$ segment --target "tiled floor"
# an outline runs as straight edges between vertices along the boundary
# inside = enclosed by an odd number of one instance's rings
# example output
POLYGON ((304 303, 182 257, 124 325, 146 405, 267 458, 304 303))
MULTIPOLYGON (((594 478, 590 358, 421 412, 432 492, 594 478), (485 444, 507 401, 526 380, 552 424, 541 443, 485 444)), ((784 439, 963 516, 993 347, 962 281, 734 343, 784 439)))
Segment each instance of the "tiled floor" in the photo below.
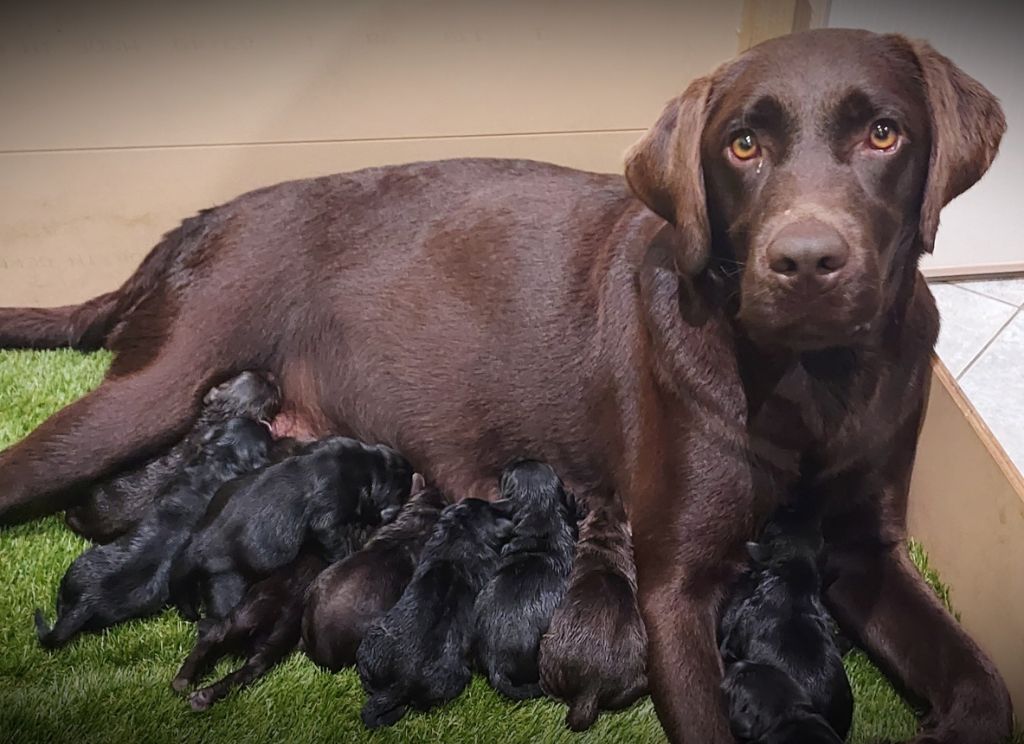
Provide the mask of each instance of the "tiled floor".
POLYGON ((930 283, 939 307, 942 323, 937 349, 939 356, 955 376, 969 399, 1018 468, 1024 473, 1024 277, 1016 278, 930 283))

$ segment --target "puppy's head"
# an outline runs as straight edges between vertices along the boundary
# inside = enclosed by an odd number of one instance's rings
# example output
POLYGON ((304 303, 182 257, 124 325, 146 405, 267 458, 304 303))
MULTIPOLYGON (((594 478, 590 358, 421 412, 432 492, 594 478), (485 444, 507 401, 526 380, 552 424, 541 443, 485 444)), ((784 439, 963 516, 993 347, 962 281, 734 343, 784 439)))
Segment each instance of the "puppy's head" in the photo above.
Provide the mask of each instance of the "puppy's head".
POLYGON ((513 513, 524 510, 551 512, 561 511, 566 514, 570 507, 570 500, 559 477, 552 467, 546 463, 530 460, 521 460, 510 465, 503 470, 500 482, 501 497, 510 503, 513 513))
POLYGON ((216 463, 223 467, 231 467, 242 472, 248 472, 263 467, 269 459, 271 438, 266 428, 252 418, 242 417, 234 417, 216 424, 203 433, 203 447, 216 463))
POLYGON ((777 574, 784 575, 792 584, 791 589, 795 591, 812 591, 819 584, 818 559, 824 544, 819 523, 815 516, 795 507, 783 507, 778 509, 763 529, 758 541, 747 543, 747 552, 755 564, 777 574))
POLYGON ((488 548, 497 551, 511 534, 512 526, 507 504, 489 502, 481 499, 469 498, 445 508, 440 517, 437 533, 443 531, 451 543, 462 542, 484 545, 488 548))
POLYGON ((423 485, 422 476, 418 476, 409 462, 396 451, 383 445, 379 445, 370 449, 372 456, 379 458, 380 472, 374 476, 372 486, 363 493, 358 509, 361 519, 368 524, 388 524, 396 518, 409 498, 416 479, 423 485))
POLYGON ((235 416, 251 418, 255 420, 269 421, 279 411, 281 403, 280 390, 267 374, 251 371, 246 371, 210 389, 203 399, 204 413, 223 418, 235 416))
POLYGON ((626 176, 637 197, 676 228, 678 270, 693 273, 708 265, 738 286, 738 319, 757 343, 802 351, 855 344, 870 337, 925 251, 932 251, 941 208, 981 178, 995 156, 1006 123, 997 100, 983 87, 925 43, 863 31, 828 29, 791 35, 763 43, 696 82, 669 103, 658 122, 627 155, 626 176))

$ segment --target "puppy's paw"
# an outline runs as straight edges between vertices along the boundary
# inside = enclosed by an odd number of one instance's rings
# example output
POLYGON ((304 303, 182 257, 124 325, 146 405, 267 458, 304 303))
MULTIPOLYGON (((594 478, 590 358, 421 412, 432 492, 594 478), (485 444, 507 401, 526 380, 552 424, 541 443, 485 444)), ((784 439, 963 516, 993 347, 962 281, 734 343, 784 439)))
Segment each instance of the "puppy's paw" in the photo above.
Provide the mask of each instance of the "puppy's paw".
POLYGON ((405 714, 408 707, 404 704, 399 704, 384 695, 375 695, 368 699, 361 712, 361 720, 368 729, 373 729, 396 724, 405 714))
POLYGON ((192 693, 188 696, 188 702, 193 712, 202 712, 207 710, 213 703, 215 699, 210 689, 206 688, 192 693))
POLYGON ((172 690, 177 693, 182 694, 187 690, 190 685, 190 681, 188 679, 179 676, 174 678, 171 683, 172 690))

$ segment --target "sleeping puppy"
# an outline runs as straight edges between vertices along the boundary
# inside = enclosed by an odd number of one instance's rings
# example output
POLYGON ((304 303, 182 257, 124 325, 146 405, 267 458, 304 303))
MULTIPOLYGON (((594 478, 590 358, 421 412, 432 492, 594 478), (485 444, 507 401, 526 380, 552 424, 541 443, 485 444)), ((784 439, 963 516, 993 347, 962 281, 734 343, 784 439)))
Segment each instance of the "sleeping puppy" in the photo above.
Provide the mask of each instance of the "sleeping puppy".
POLYGON ((261 373, 244 372, 230 380, 211 389, 204 398, 200 415, 187 435, 163 454, 153 458, 136 469, 127 471, 85 489, 80 502, 66 511, 65 521, 74 532, 97 543, 107 543, 134 527, 143 517, 161 492, 181 469, 190 450, 189 438, 201 437, 212 425, 236 416, 266 421, 274 417, 281 404, 278 388, 261 373))
POLYGON ((235 689, 251 684, 284 659, 298 645, 304 600, 307 589, 326 564, 320 556, 307 552, 250 587, 237 607, 225 619, 200 625, 197 642, 172 683, 174 691, 183 692, 227 653, 244 656, 245 662, 240 668, 214 683, 190 694, 188 699, 193 711, 205 710, 235 689))
POLYGON ((310 588, 302 621, 302 634, 305 653, 316 663, 332 671, 355 665, 357 649, 370 626, 386 614, 399 599, 412 577, 421 552, 446 504, 443 496, 436 488, 427 488, 418 473, 414 478, 411 497, 392 523, 382 526, 362 549, 324 570, 310 588))
POLYGON ((733 735, 741 743, 754 742, 761 744, 842 744, 843 740, 816 710, 806 691, 794 682, 792 678, 775 666, 741 661, 729 665, 722 683, 733 735))
POLYGON ((293 561, 304 547, 316 551, 330 564, 359 549, 373 528, 392 520, 408 497, 413 471, 407 460, 384 445, 370 446, 346 437, 332 437, 309 445, 298 454, 230 484, 217 493, 173 570, 172 593, 182 614, 189 619, 197 619, 202 604, 209 618, 222 619, 238 604, 250 584, 293 561))
POLYGON ((639 611, 636 595, 636 572, 633 560, 631 530, 621 504, 615 501, 597 504, 583 520, 567 593, 555 612, 548 631, 541 640, 539 659, 541 685, 544 692, 569 704, 566 723, 573 731, 584 731, 595 722, 599 709, 615 710, 629 706, 645 692, 647 685, 646 670, 647 636, 639 611))
MULTIPOLYGON (((801 723, 782 718, 794 711, 809 711, 824 719, 842 740, 850 729, 853 706, 852 694, 832 630, 830 617, 820 601, 820 581, 817 563, 823 541, 816 518, 797 509, 784 506, 767 524, 758 543, 747 544, 752 563, 743 571, 725 605, 719 626, 720 650, 725 666, 729 700, 743 700, 743 710, 729 710, 731 721, 758 719, 764 732, 784 723, 799 730, 801 723), (791 678, 789 687, 803 691, 787 707, 776 700, 782 675, 791 678), (732 667, 741 661, 774 668, 779 673, 746 672, 741 676, 732 673, 732 667), (763 710, 752 712, 763 694, 763 710)), ((750 740, 761 741, 760 732, 750 740)))
POLYGON ((40 609, 36 611, 35 621, 40 642, 50 648, 62 646, 80 631, 102 629, 131 618, 147 616, 160 611, 169 601, 169 580, 172 564, 218 487, 233 478, 267 464, 271 444, 269 428, 253 418, 233 418, 213 425, 200 437, 190 436, 184 456, 184 465, 136 527, 110 543, 92 547, 76 559, 61 581, 57 602, 57 619, 52 629, 47 626, 40 609))
POLYGON ((509 698, 525 699, 542 695, 537 660, 541 637, 548 629, 553 614, 566 592, 577 537, 575 507, 566 493, 559 478, 551 467, 540 462, 527 461, 508 467, 502 474, 501 493, 512 509, 513 525, 510 540, 502 549, 496 573, 477 599, 474 645, 474 657, 494 688, 509 698))
POLYGON ((394 724, 405 714, 409 706, 425 710, 455 698, 471 680, 469 656, 474 604, 477 596, 496 569, 499 551, 512 526, 500 507, 484 501, 471 498, 445 508, 423 552, 409 585, 395 606, 369 629, 357 652, 357 669, 368 698, 361 715, 368 729, 394 724))

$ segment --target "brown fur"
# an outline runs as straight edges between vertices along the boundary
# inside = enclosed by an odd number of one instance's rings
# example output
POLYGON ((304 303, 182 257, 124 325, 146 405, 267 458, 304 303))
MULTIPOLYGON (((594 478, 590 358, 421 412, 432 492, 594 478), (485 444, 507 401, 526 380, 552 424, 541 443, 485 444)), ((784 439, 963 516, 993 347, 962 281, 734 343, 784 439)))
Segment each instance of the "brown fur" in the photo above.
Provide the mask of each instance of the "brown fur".
POLYGON ((305 653, 317 664, 334 672, 355 664, 357 649, 370 626, 384 616, 399 599, 413 575, 420 553, 445 505, 444 497, 437 489, 425 487, 420 476, 415 475, 412 495, 393 523, 382 526, 361 550, 324 570, 309 589, 302 621, 302 633, 305 653))
POLYGON ((646 670, 647 638, 636 599, 636 570, 633 560, 630 529, 623 509, 615 503, 596 507, 583 521, 567 593, 553 615, 548 631, 540 641, 539 664, 542 690, 570 705, 565 722, 574 731, 585 731, 595 722, 599 709, 615 710, 629 706, 645 693, 647 685, 646 670))
POLYGON ((632 152, 625 179, 525 161, 461 160, 371 169, 263 188, 192 218, 166 237, 114 297, 49 314, 19 309, 0 310, 0 345, 105 345, 118 355, 101 387, 50 418, 23 441, 0 454, 0 521, 8 523, 65 507, 74 485, 95 480, 182 436, 210 385, 243 369, 266 369, 280 379, 291 430, 349 435, 394 446, 445 493, 493 497, 500 467, 518 456, 546 461, 590 504, 621 497, 633 526, 640 606, 649 636, 648 676, 656 710, 672 741, 714 744, 731 740, 717 691, 721 672, 713 638, 717 605, 757 524, 785 490, 799 483, 821 505, 828 556, 828 605, 843 627, 914 701, 927 708, 927 741, 988 744, 1009 731, 1010 705, 1005 686, 990 662, 930 592, 905 556, 906 498, 937 328, 935 304, 915 267, 934 237, 937 209, 983 173, 1006 127, 996 100, 927 46, 859 31, 822 30, 767 41, 716 71, 674 101, 656 127, 632 152), (845 268, 804 287, 775 276, 765 258, 777 227, 822 214, 850 248, 845 268), (876 115, 896 117, 906 136, 900 148, 885 154, 864 151, 868 125, 876 115), (729 139, 739 126, 756 126, 765 154, 742 168, 727 159, 729 139))

